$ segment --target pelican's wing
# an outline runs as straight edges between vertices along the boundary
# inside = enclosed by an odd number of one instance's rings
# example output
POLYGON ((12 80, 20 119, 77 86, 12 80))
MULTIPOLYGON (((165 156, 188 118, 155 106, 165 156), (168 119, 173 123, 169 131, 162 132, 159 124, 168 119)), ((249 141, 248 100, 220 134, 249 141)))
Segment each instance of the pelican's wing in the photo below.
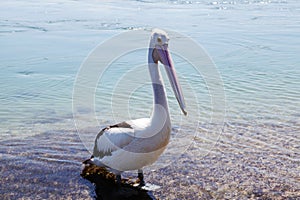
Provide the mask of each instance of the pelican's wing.
POLYGON ((95 140, 95 144, 93 154, 93 156, 100 158, 100 159, 106 156, 111 156, 112 152, 124 147, 129 144, 133 139, 134 141, 134 130, 128 122, 123 122, 118 124, 106 127, 100 131, 95 140))

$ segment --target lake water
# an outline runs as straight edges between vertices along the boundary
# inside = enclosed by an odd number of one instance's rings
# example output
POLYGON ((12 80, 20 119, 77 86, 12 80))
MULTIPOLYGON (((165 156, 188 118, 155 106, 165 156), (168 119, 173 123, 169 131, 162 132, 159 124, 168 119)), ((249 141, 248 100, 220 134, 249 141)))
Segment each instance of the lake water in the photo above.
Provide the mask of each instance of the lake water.
MULTIPOLYGON (((258 146, 266 152, 274 148, 281 152, 288 152, 294 156, 293 166, 299 164, 300 146, 300 63, 300 2, 296 0, 285 0, 185 1, 178 0, 160 1, 98 1, 94 0, 82 1, 60 0, 38 1, 6 0, 1 2, 0 13, 0 101, 0 142, 21 140, 50 132, 56 132, 60 134, 75 133, 76 129, 73 118, 72 102, 74 85, 80 67, 85 59, 96 46, 125 31, 144 30, 149 31, 154 27, 174 31, 189 37, 199 44, 210 57, 218 70, 224 89, 226 108, 219 111, 223 117, 221 127, 225 126, 223 137, 211 124, 212 115, 210 95, 203 79, 192 71, 185 70, 189 64, 174 54, 174 66, 182 76, 183 90, 190 84, 193 88, 198 100, 188 105, 192 99, 186 98, 187 106, 192 111, 195 105, 199 106, 200 115, 196 117, 192 115, 185 119, 181 115, 171 90, 167 88, 174 128, 175 138, 168 151, 171 155, 176 153, 181 141, 176 132, 184 130, 188 136, 184 144, 196 143, 200 147, 199 155, 211 150, 217 141, 232 143, 235 151, 240 148, 238 144, 258 146), (252 135, 263 131, 263 136, 252 135), (208 145, 203 144, 203 140, 208 141, 208 145), (230 141, 238 136, 239 140, 230 141), (225 133, 230 131, 230 137, 225 133)), ((85 116, 80 117, 88 124, 84 127, 79 127, 79 134, 83 135, 85 129, 97 129, 102 126, 115 122, 111 117, 110 107, 111 101, 110 97, 112 88, 124 71, 112 70, 107 72, 107 86, 99 84, 95 91, 95 109, 99 127, 94 127, 85 116)), ((152 98, 151 87, 142 85, 134 91, 129 103, 131 118, 147 116, 150 112, 152 98)), ((120 59, 115 65, 134 66, 146 64, 146 53, 139 52, 120 59)), ((290 177, 295 181, 299 179, 299 167, 292 170, 290 177)), ((125 115, 117 115, 116 119, 125 119, 125 115)), ((173 41, 177 39, 171 37, 170 44, 171 50, 173 41)), ((48 142, 57 140, 50 137, 48 142)), ((91 111, 82 111, 85 115, 91 111)), ((5 157, 4 149, 1 153, 5 157)))

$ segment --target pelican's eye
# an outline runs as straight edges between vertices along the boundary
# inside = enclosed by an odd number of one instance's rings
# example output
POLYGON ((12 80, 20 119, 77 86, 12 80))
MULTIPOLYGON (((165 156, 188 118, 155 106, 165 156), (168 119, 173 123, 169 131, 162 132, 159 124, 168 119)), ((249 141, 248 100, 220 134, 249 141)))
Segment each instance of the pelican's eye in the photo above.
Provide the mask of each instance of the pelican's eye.
POLYGON ((162 42, 161 38, 157 38, 157 42, 160 43, 162 42))

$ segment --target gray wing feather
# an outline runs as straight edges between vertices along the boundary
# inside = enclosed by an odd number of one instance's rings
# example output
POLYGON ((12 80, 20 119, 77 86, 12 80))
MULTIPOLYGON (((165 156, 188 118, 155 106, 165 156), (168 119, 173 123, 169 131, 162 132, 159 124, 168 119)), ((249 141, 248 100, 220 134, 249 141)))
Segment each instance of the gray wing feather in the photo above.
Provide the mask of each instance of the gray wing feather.
MULTIPOLYGON (((94 148, 93 152, 93 156, 96 157, 102 158, 106 156, 110 156, 112 153, 112 149, 108 149, 104 151, 98 149, 101 149, 102 148, 98 146, 98 140, 102 138, 100 137, 107 131, 114 128, 125 128, 132 129, 131 125, 126 122, 122 122, 120 123, 103 128, 98 134, 95 140, 94 148)), ((130 141, 135 138, 133 137, 129 135, 125 136, 127 137, 130 137, 130 139, 127 138, 122 145, 123 146, 124 146, 131 142, 126 142, 129 141, 130 141)), ((118 136, 117 134, 114 135, 109 137, 111 138, 110 142, 114 141, 113 140, 112 138, 114 137, 118 137, 118 136)))

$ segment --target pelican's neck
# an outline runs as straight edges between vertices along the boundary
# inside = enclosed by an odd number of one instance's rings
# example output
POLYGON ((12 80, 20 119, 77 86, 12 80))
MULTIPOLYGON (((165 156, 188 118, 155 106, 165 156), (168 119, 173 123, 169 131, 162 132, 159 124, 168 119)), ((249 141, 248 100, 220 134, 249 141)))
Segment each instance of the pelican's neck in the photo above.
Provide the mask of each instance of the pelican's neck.
POLYGON ((156 123, 155 124, 159 123, 163 123, 162 126, 169 125, 170 127, 170 119, 168 106, 166 94, 162 77, 157 63, 154 62, 152 56, 152 51, 153 51, 150 47, 149 51, 148 62, 149 71, 152 83, 154 98, 154 102, 153 111, 151 117, 151 121, 156 123))

